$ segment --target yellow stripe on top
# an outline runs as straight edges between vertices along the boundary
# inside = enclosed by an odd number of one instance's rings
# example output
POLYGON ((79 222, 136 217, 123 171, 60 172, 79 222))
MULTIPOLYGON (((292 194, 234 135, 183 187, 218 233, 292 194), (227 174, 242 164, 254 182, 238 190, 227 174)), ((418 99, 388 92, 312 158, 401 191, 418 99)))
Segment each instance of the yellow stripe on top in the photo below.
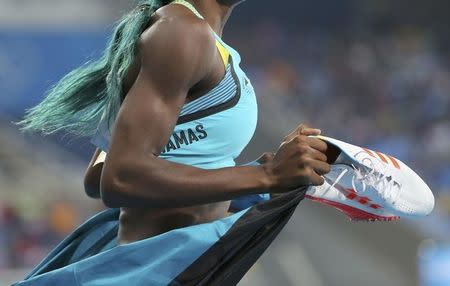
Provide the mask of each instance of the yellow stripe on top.
POLYGON ((216 46, 218 49, 222 59, 225 67, 227 67, 229 63, 229 59, 230 55, 229 51, 217 40, 216 41, 216 46))

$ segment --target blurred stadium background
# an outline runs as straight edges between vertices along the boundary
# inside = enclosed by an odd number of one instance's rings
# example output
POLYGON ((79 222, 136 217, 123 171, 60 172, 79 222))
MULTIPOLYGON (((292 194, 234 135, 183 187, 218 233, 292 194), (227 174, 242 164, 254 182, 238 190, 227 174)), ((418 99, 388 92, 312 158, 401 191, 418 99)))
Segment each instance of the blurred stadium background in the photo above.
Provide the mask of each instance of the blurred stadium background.
MULTIPOLYGON (((257 92, 260 106, 260 122, 255 138, 240 160, 250 160, 263 151, 275 150, 282 137, 301 121, 320 128, 325 134, 394 155, 406 162, 423 176, 433 189, 437 198, 437 207, 432 216, 421 220, 392 223, 351 223, 340 213, 307 201, 302 203, 288 226, 241 283, 241 285, 305 285, 309 286, 410 285, 434 286, 450 285, 450 128, 450 2, 445 0, 422 1, 418 0, 346 0, 286 1, 250 0, 236 10, 225 32, 225 40, 242 52, 243 65, 248 71, 257 92)), ((90 58, 98 56, 104 47, 114 21, 133 6, 132 0, 0 0, 0 285, 7 285, 20 278, 75 226, 102 208, 101 203, 89 199, 83 194, 82 179, 84 169, 94 148, 86 141, 59 135, 45 138, 21 134, 11 122, 20 118, 26 108, 39 102, 45 91, 64 74, 90 58)))

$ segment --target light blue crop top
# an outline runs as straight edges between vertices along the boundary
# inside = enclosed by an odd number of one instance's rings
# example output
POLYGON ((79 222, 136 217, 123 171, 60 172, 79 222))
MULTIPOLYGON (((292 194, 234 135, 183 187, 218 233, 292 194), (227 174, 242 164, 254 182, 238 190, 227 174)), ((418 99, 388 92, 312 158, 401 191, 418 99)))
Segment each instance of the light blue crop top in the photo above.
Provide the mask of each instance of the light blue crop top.
MULTIPOLYGON (((214 169, 235 166, 235 160, 253 137, 257 122, 257 104, 254 90, 250 81, 240 67, 241 58, 238 52, 226 44, 215 34, 217 42, 222 46, 221 54, 223 55, 225 49, 229 59, 224 78, 218 85, 206 94, 184 105, 180 113, 177 124, 169 141, 159 157, 170 161, 194 166, 205 169, 214 169)), ((105 120, 101 120, 96 135, 92 138, 91 142, 103 151, 107 152, 110 140, 111 131, 107 129, 105 120)))

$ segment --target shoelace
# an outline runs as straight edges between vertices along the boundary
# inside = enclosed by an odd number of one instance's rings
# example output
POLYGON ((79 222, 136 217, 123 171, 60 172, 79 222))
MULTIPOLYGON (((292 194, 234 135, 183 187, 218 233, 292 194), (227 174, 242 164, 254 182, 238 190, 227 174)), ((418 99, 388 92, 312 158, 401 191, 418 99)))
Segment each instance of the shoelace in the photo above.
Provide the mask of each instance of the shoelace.
MULTIPOLYGON (((368 187, 372 187, 384 200, 388 201, 394 205, 399 194, 401 190, 401 185, 392 178, 392 176, 385 175, 387 169, 386 165, 376 158, 365 157, 361 160, 363 164, 370 166, 367 168, 358 168, 352 164, 352 166, 355 170, 355 174, 352 179, 352 185, 353 189, 357 192, 364 192, 368 187), (358 190, 356 184, 356 180, 360 181, 362 186, 362 190, 358 190)), ((357 157, 360 153, 365 154, 365 152, 362 151, 354 156, 357 157)))
POLYGON ((337 177, 334 181, 333 184, 329 185, 325 191, 325 193, 326 193, 336 185, 348 171, 347 169, 344 169, 337 177))

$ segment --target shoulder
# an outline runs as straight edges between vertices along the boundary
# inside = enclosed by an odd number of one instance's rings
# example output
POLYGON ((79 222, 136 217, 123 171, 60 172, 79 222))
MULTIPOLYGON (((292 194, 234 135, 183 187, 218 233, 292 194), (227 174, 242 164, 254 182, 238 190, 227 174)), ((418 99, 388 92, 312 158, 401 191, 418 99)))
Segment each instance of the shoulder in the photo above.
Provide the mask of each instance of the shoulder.
POLYGON ((197 83, 206 77, 213 70, 215 61, 214 60, 217 55, 216 40, 213 32, 209 25, 206 21, 195 16, 191 11, 180 5, 169 5, 158 10, 152 17, 150 27, 143 32, 139 40, 138 49, 141 60, 141 70, 145 70, 155 78, 162 76, 161 81, 167 81, 167 77, 163 75, 170 74, 172 79, 191 86, 197 83))
POLYGON ((166 52, 171 52, 175 51, 195 54, 200 51, 205 57, 212 56, 216 49, 215 44, 216 42, 215 37, 208 23, 204 20, 199 18, 186 8, 180 5, 167 5, 156 11, 152 17, 152 25, 142 33, 139 43, 141 52, 151 51, 156 48, 163 48, 166 52))

